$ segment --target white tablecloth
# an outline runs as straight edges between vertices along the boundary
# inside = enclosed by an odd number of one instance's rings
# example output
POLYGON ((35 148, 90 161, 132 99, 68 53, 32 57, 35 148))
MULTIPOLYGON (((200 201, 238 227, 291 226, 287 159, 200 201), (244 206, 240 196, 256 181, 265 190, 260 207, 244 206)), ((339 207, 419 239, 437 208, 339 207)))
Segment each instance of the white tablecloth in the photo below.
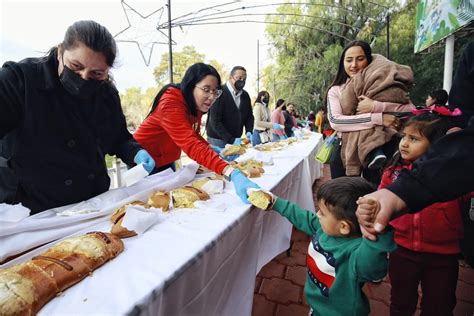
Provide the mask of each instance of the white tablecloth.
MULTIPOLYGON (((263 265, 288 248, 291 234, 291 224, 274 211, 263 212, 241 202, 230 183, 223 194, 212 197, 229 206, 224 212, 193 209, 177 209, 165 214, 158 224, 141 236, 124 239, 125 251, 111 262, 96 270, 93 274, 51 301, 40 311, 40 315, 62 315, 66 314, 87 315, 250 315, 252 306, 256 275, 263 265)), ((311 138, 280 152, 271 153, 274 157, 275 166, 266 166, 266 176, 254 180, 263 188, 270 189, 279 196, 293 201, 306 208, 314 210, 311 184, 320 171, 320 165, 314 162, 314 152, 321 139, 319 134, 313 134, 311 138)), ((110 223, 100 223, 87 229, 109 231, 110 223)))

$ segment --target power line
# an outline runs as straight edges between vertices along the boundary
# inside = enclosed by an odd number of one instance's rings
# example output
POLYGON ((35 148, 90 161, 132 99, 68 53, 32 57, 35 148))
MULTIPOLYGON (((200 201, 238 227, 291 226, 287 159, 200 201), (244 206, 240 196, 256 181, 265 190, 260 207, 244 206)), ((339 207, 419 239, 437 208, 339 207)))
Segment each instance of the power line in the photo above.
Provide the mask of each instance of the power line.
POLYGON ((233 2, 230 2, 222 4, 212 6, 201 9, 195 12, 191 12, 176 18, 175 18, 170 21, 172 22, 176 20, 187 16, 194 15, 195 15, 203 11, 210 10, 215 8, 224 6, 236 3, 236 1, 231 1, 233 2))
MULTIPOLYGON (((216 15, 228 13, 240 10, 244 10, 258 8, 271 7, 273 6, 288 5, 286 4, 293 5, 321 6, 328 7, 349 11, 353 11, 348 8, 336 5, 329 4, 315 3, 311 3, 289 2, 276 2, 276 3, 248 6, 244 6, 236 8, 231 9, 226 11, 222 11, 217 13, 212 13, 207 15, 201 16, 203 17, 216 15)), ((192 12, 176 18, 172 19, 172 22, 177 20, 194 14, 195 15, 200 12, 208 11, 217 7, 232 4, 237 2, 229 2, 231 3, 222 4, 217 6, 213 6, 201 9, 195 12, 192 12)), ((158 27, 165 27, 165 25, 161 25, 158 27)))
POLYGON ((292 13, 244 13, 242 14, 238 14, 223 16, 205 18, 197 19, 191 19, 187 21, 182 21, 172 25, 173 26, 190 25, 194 25, 191 23, 199 22, 230 18, 246 16, 292 16, 299 17, 318 18, 324 20, 328 20, 337 24, 349 27, 355 29, 359 31, 362 29, 359 27, 342 22, 329 18, 318 16, 312 15, 308 15, 292 13))
POLYGON ((288 25, 294 25, 309 29, 317 30, 326 33, 342 38, 348 41, 351 41, 351 39, 339 34, 319 28, 315 27, 311 27, 309 26, 296 23, 276 22, 259 21, 247 20, 237 20, 235 21, 211 22, 207 23, 186 23, 182 24, 182 26, 209 25, 228 24, 241 23, 254 23, 267 24, 288 25))

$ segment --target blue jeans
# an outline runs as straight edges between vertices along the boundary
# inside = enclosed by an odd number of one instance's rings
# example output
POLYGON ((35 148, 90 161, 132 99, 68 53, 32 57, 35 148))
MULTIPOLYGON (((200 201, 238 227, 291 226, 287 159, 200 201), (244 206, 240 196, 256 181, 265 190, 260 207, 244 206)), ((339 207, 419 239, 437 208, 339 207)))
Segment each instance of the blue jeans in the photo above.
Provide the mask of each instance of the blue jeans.
POLYGON ((222 148, 224 148, 227 143, 227 142, 221 139, 213 138, 208 136, 207 139, 208 143, 215 146, 222 148))

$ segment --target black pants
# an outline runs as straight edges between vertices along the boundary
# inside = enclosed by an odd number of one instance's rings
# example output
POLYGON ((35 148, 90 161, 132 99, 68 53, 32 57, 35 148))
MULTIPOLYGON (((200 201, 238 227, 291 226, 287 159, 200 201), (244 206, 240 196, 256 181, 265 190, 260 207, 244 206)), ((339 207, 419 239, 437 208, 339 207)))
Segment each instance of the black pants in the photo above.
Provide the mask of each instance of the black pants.
MULTIPOLYGON (((346 176, 346 172, 342 162, 341 155, 341 149, 342 145, 340 140, 339 145, 335 148, 331 156, 330 161, 331 179, 346 176)), ((362 172, 362 176, 367 180, 377 186, 379 185, 381 179, 382 171, 380 170, 376 170, 364 169, 362 172)), ((383 151, 388 158, 392 157, 398 146, 399 138, 394 136, 389 142, 382 146, 383 151)))
POLYGON ((409 316, 415 313, 419 297, 418 288, 420 284, 422 291, 421 308, 421 315, 430 315, 449 316, 453 315, 453 310, 456 304, 456 291, 459 267, 458 260, 456 254, 438 254, 422 252, 416 252, 399 246, 396 251, 390 254, 389 270, 389 274, 391 285, 391 297, 390 316, 409 316))

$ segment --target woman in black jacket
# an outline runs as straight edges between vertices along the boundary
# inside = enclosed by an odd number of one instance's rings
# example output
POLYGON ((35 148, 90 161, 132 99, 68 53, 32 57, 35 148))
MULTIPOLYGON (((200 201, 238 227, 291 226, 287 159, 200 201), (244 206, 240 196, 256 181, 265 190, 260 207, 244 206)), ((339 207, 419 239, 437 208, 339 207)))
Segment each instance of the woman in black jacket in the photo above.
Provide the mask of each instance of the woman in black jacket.
POLYGON ((51 208, 78 202, 95 196, 109 189, 110 181, 104 159, 105 154, 116 155, 129 165, 144 163, 145 169, 152 170, 155 162, 134 140, 127 130, 125 118, 122 111, 118 92, 109 77, 109 69, 113 65, 116 54, 116 43, 106 28, 93 21, 78 21, 68 28, 62 43, 50 50, 46 57, 30 58, 17 62, 6 62, 0 70, 0 202, 12 204, 21 203, 35 213, 51 208))

